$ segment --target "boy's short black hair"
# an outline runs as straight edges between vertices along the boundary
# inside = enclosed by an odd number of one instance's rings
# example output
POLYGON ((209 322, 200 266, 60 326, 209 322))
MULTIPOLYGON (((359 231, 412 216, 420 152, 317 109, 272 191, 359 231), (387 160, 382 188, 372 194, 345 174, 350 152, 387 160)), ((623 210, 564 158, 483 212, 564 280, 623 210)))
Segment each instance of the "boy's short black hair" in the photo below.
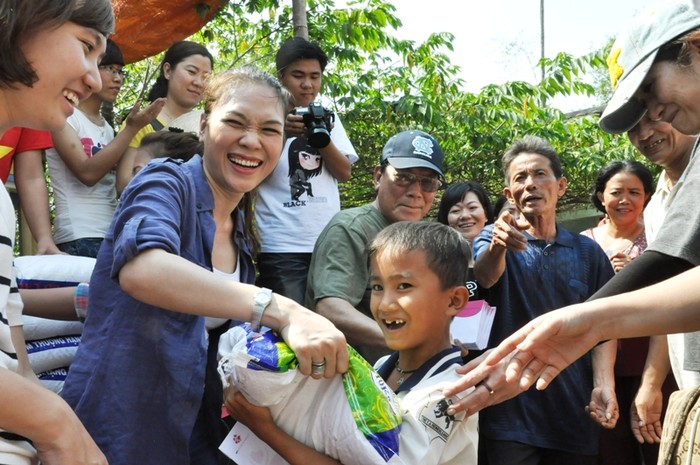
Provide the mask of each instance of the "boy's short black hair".
POLYGON ((322 49, 317 44, 300 37, 293 37, 283 42, 276 54, 275 62, 278 74, 283 74, 288 66, 295 61, 303 59, 315 59, 319 61, 322 73, 325 69, 328 62, 328 57, 322 49))
POLYGON ((426 263, 430 270, 436 274, 443 290, 455 286, 464 286, 468 277, 468 264, 471 257, 471 253, 468 242, 454 229, 441 223, 424 221, 400 221, 392 224, 383 229, 368 246, 369 257, 378 254, 388 254, 392 257, 399 256, 411 251, 423 251, 426 256, 426 263))

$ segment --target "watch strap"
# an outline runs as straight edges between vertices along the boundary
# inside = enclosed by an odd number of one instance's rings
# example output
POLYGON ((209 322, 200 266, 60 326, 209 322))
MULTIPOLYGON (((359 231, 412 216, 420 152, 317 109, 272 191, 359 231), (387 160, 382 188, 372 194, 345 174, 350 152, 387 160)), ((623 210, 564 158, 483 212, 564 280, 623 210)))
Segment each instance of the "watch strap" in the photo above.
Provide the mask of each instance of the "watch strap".
POLYGON ((259 292, 255 295, 253 303, 253 309, 251 321, 251 330, 255 332, 259 331, 261 327, 261 323, 264 312, 271 302, 272 292, 269 288, 261 288, 259 292))

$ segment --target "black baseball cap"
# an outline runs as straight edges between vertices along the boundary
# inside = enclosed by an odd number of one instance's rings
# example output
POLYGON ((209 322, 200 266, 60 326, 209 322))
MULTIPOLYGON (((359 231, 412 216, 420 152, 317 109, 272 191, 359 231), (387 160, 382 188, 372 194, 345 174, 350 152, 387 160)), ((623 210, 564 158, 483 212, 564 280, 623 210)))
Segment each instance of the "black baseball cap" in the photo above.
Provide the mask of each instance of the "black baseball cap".
POLYGON ((425 132, 416 130, 410 130, 401 132, 391 137, 385 145, 382 152, 380 164, 390 163, 394 167, 399 169, 420 168, 427 168, 437 172, 442 178, 443 174, 443 152, 439 144, 435 138, 425 132))

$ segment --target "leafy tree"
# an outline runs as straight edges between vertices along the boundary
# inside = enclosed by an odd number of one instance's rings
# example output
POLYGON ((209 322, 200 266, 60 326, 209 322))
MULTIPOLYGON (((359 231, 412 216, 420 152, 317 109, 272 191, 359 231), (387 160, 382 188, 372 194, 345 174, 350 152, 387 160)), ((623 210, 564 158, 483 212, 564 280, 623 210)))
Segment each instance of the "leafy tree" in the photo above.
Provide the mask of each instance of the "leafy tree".
MULTIPOLYGON (((310 40, 317 41, 329 55, 331 62, 324 76, 324 96, 332 99, 360 156, 353 170, 353 179, 341 186, 344 207, 364 204, 373 198, 372 167, 378 160, 383 144, 391 135, 402 130, 416 128, 431 133, 440 141, 447 156, 447 183, 468 179, 477 179, 494 195, 501 192, 503 184, 499 158, 515 138, 529 133, 547 138, 561 155, 569 186, 568 193, 559 205, 563 210, 588 205, 593 181, 598 169, 610 160, 636 157, 635 152, 625 136, 611 136, 598 129, 596 114, 569 117, 555 108, 541 104, 561 95, 595 96, 605 92, 600 78, 605 67, 602 51, 578 58, 563 53, 537 64, 545 67, 544 79, 535 85, 519 81, 487 86, 477 93, 463 92, 459 67, 452 64, 449 55, 454 37, 448 33, 433 33, 423 43, 395 38, 391 33, 401 26, 393 5, 385 0, 350 0, 345 7, 336 7, 334 0, 307 0, 307 15, 310 40)), ((212 21, 191 39, 205 43, 217 58, 215 69, 220 70, 244 64, 254 64, 274 73, 274 53, 283 40, 293 35, 292 10, 288 2, 277 0, 241 0, 229 2, 212 21)), ((131 106, 142 88, 147 86, 158 63, 159 56, 130 66, 134 79, 129 82, 119 107, 122 111, 131 106)))

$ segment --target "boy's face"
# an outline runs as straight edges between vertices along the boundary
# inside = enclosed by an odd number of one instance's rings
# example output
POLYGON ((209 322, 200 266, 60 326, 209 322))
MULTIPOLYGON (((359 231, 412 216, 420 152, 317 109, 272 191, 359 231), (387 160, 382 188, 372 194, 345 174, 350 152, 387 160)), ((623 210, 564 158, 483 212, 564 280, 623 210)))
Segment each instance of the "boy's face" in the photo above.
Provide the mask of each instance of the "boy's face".
POLYGON ((279 76, 280 83, 293 95, 297 107, 307 106, 315 100, 320 90, 322 75, 321 65, 317 59, 301 59, 291 63, 279 76))
POLYGON ((421 250, 415 250, 393 256, 380 251, 372 256, 370 263, 371 312, 383 332, 387 346, 394 350, 417 350, 427 358, 444 349, 450 338, 449 327, 451 319, 466 302, 466 292, 459 297, 458 286, 442 290, 438 276, 426 265, 426 253, 421 250))

